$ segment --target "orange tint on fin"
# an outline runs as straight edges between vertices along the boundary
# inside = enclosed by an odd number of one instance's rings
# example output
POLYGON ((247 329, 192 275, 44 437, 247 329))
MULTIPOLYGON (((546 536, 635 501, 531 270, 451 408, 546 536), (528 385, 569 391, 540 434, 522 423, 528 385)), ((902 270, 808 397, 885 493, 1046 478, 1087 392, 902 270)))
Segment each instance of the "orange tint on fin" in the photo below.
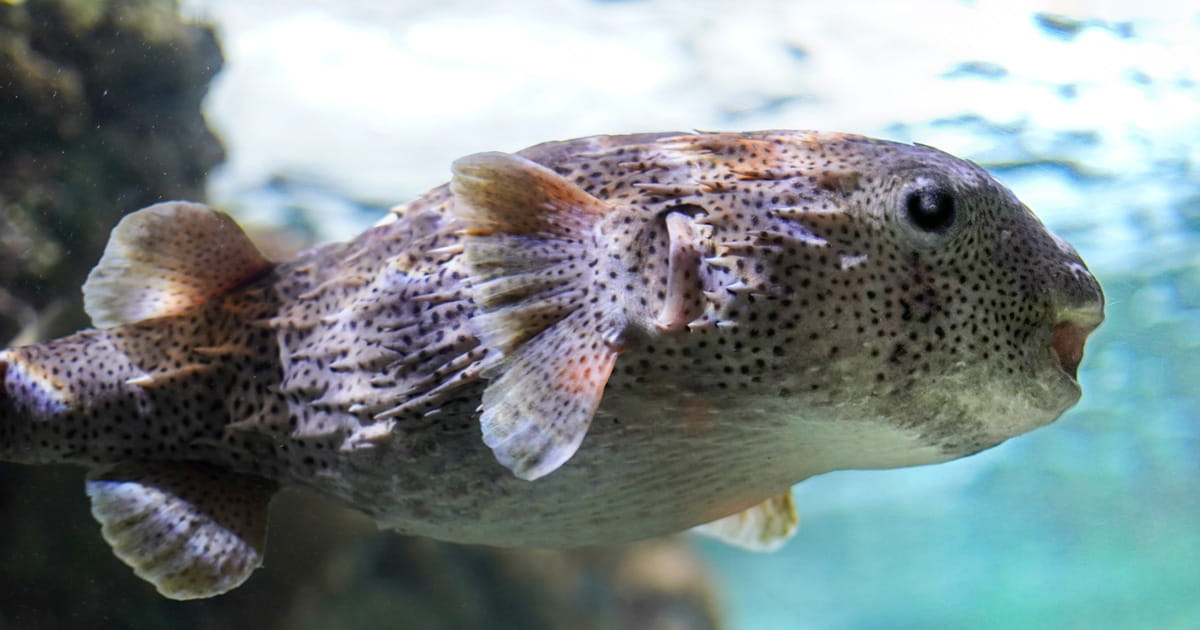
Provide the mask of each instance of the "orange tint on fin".
POLYGON ((466 156, 454 162, 451 189, 456 199, 454 213, 466 222, 469 232, 497 232, 531 236, 548 235, 577 239, 590 230, 597 220, 609 212, 607 205, 550 170, 532 161, 515 155, 498 152, 490 152, 466 156))
POLYGON ((557 469, 573 455, 581 443, 599 403, 617 357, 616 351, 603 345, 591 348, 589 338, 579 326, 586 321, 578 318, 570 318, 543 333, 504 360, 483 395, 481 420, 484 441, 492 449, 498 460, 522 479, 534 480, 557 469))
POLYGON ((266 260, 232 219, 201 204, 174 201, 156 204, 127 215, 114 230, 99 263, 92 271, 83 287, 85 308, 96 327, 104 328, 151 318, 175 315, 235 288, 269 268, 271 263, 266 260))
POLYGON ((470 267, 473 296, 482 311, 472 321, 483 344, 494 351, 492 362, 483 375, 491 381, 483 395, 480 420, 483 438, 499 461, 518 477, 531 480, 552 472, 574 455, 591 422, 616 359, 621 334, 626 325, 619 301, 596 281, 594 224, 612 210, 605 204, 548 169, 522 157, 500 153, 470 155, 455 162, 451 189, 455 197, 452 211, 464 223, 464 252, 470 267))
POLYGON ((141 463, 126 462, 91 473, 87 482, 87 493, 91 499, 93 516, 101 523, 103 536, 117 556, 142 578, 152 583, 163 596, 179 600, 204 598, 222 594, 242 584, 261 563, 265 544, 268 505, 276 486, 272 482, 193 462, 141 463))

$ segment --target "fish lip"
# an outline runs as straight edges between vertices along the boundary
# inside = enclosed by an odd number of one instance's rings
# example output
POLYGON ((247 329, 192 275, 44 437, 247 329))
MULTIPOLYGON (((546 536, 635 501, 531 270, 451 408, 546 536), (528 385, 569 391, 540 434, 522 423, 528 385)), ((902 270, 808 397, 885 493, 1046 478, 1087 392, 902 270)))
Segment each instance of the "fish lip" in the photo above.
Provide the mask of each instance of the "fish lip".
POLYGON ((1060 310, 1053 328, 1049 343, 1049 348, 1060 368, 1073 381, 1077 382, 1078 367, 1081 363, 1087 338, 1102 322, 1104 318, 1102 307, 1096 306, 1087 306, 1060 310))

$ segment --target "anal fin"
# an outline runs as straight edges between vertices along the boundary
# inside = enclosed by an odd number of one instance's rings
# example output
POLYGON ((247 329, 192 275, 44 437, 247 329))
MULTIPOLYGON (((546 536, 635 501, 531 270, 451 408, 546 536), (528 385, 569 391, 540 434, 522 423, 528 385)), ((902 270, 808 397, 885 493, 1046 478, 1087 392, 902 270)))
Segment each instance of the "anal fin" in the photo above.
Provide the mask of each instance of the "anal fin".
POLYGON ((152 583, 163 596, 179 600, 203 598, 222 594, 242 584, 261 564, 265 544, 268 504, 277 486, 272 482, 203 464, 187 462, 127 462, 91 472, 86 488, 92 503, 92 515, 100 522, 103 536, 117 556, 142 578, 152 583))
POLYGON ((743 511, 693 528, 695 532, 718 539, 729 544, 754 551, 772 551, 778 548, 795 533, 798 525, 798 518, 790 490, 743 511))

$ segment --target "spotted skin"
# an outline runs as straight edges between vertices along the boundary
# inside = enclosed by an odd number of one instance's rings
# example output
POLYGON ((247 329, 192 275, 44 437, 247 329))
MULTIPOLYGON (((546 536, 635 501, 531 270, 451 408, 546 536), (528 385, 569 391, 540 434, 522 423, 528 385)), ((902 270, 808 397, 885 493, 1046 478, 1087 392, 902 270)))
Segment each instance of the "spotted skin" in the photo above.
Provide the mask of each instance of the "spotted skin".
POLYGON ((266 269, 232 290, 187 310, 0 353, 0 458, 31 463, 69 462, 94 467, 132 462, 191 462, 328 495, 398 531, 456 541, 502 545, 563 546, 615 543, 676 531, 750 508, 814 474, 845 468, 882 468, 943 461, 976 452, 1055 420, 1081 393, 1066 359, 1103 317, 1100 287, 1071 247, 1047 231, 1027 208, 979 167, 933 149, 840 134, 770 131, 741 134, 649 134, 584 138, 460 163, 454 186, 436 188, 348 243, 327 245, 266 269), (521 195, 495 176, 507 172, 530 177, 531 215, 504 214, 503 204, 521 195), (555 431, 583 437, 577 451, 555 440, 537 443, 564 457, 556 463, 521 449, 555 431), (589 212, 571 212, 586 198, 597 203, 589 212), (569 231, 574 246, 557 248, 569 231), (1055 335, 1056 324, 1078 334, 1055 335))

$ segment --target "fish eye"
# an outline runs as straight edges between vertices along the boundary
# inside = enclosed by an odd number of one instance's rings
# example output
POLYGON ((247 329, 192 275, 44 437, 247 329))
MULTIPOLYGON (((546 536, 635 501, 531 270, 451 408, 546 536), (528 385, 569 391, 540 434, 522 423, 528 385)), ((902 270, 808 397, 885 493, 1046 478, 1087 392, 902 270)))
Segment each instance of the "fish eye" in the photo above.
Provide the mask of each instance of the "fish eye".
POLYGON ((924 232, 940 234, 946 232, 954 224, 956 217, 956 203, 953 194, 949 191, 939 186, 927 186, 907 192, 904 201, 904 209, 907 217, 913 226, 924 232))

